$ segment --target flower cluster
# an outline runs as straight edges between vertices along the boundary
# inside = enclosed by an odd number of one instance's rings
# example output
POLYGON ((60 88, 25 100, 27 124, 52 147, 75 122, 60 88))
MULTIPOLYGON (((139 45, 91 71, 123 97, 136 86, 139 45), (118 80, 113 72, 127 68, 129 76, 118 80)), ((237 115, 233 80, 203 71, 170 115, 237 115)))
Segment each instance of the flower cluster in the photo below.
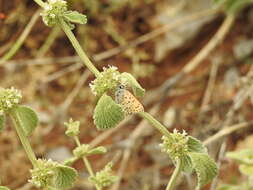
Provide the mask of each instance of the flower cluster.
POLYGON ((52 183, 52 179, 54 175, 54 173, 53 169, 56 167, 57 163, 49 159, 50 160, 44 160, 40 159, 36 162, 38 162, 38 167, 35 168, 31 170, 32 179, 28 181, 33 184, 37 187, 39 188, 44 187, 48 186, 47 185, 52 183))
POLYGON ((160 144, 162 152, 168 153, 170 157, 173 161, 177 160, 188 153, 188 140, 189 138, 186 132, 184 130, 183 133, 179 133, 175 128, 173 132, 169 137, 165 136, 162 137, 163 142, 164 143, 160 144))
POLYGON ((58 163, 51 160, 51 159, 47 160, 43 159, 39 159, 34 169, 31 170, 31 174, 32 176, 31 180, 28 181, 33 184, 38 188, 54 190, 57 189, 68 189, 72 187, 73 187, 75 181, 77 176, 77 171, 73 168, 58 163))
POLYGON ((22 97, 21 92, 16 89, 12 87, 9 89, 0 89, 0 115, 3 115, 3 113, 8 111, 17 105, 20 101, 22 97))
POLYGON ((67 11, 67 2, 63 0, 48 0, 48 2, 44 8, 44 10, 41 14, 43 21, 47 26, 53 26, 58 22, 57 19, 62 16, 63 16, 66 11, 67 11))
POLYGON ((80 121, 73 121, 72 117, 69 121, 70 122, 65 122, 64 124, 67 128, 66 132, 65 133, 66 135, 70 137, 74 137, 79 135, 80 131, 79 132, 80 121))
POLYGON ((113 166, 112 162, 109 162, 105 167, 104 169, 99 172, 97 172, 95 176, 93 176, 89 177, 89 181, 93 183, 101 188, 110 186, 111 185, 117 181, 118 177, 113 175, 112 174, 112 166, 113 166))
POLYGON ((107 68, 103 67, 103 72, 100 73, 102 74, 98 76, 95 80, 90 83, 90 87, 92 91, 95 95, 99 97, 103 95, 103 94, 109 90, 111 90, 116 89, 116 88, 119 84, 121 82, 120 79, 121 79, 120 72, 116 69, 118 68, 114 66, 110 66, 107 68))

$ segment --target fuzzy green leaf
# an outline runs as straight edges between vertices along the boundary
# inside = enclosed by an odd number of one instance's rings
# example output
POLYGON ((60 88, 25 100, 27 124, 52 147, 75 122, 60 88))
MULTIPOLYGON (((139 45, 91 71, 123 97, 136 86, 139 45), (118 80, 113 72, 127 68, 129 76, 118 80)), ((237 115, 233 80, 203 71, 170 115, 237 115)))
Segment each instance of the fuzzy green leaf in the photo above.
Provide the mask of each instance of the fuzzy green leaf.
POLYGON ((193 169, 193 164, 192 166, 191 158, 187 155, 184 156, 179 159, 181 159, 182 167, 181 165, 182 168, 183 173, 184 172, 191 173, 193 169))
POLYGON ((88 155, 101 154, 103 154, 107 152, 107 149, 105 147, 101 146, 94 148, 88 151, 88 155))
POLYGON ((5 116, 4 115, 0 115, 0 133, 4 127, 5 123, 5 116))
POLYGON ((207 150, 205 146, 197 139, 191 136, 190 135, 187 143, 189 152, 202 153, 207 153, 207 150))
POLYGON ((4 186, 0 186, 0 190, 10 190, 10 189, 4 186))
POLYGON ((217 167, 215 162, 210 158, 208 154, 204 153, 189 153, 189 155, 191 159, 193 165, 193 169, 194 169, 197 175, 198 180, 198 184, 197 185, 196 190, 198 190, 205 185, 211 181, 217 174, 217 167))
POLYGON ((31 134, 36 127, 38 123, 38 119, 37 115, 31 108, 24 106, 17 106, 19 107, 15 108, 16 117, 17 117, 26 135, 27 136, 31 135, 31 134))
POLYGON ((115 127, 118 123, 124 119, 124 114, 123 110, 120 105, 116 104, 111 97, 105 94, 99 99, 99 100, 96 106, 95 111, 93 116, 95 125, 99 130, 103 130, 115 127))
POLYGON ((68 11, 64 13, 63 17, 68 21, 72 23, 81 24, 86 24, 87 22, 87 16, 80 13, 76 11, 68 11))
POLYGON ((129 73, 124 72, 124 73, 121 74, 121 77, 123 81, 123 83, 126 82, 128 86, 129 85, 132 88, 134 95, 138 97, 143 97, 145 93, 145 89, 141 87, 141 86, 135 78, 129 73))
POLYGON ((227 152, 226 155, 227 157, 235 160, 240 163, 244 164, 253 165, 253 149, 245 149, 240 151, 234 152, 227 152))
MULTIPOLYGON (((188 136, 187 147, 188 145, 188 152, 191 153, 207 153, 207 150, 205 146, 197 139, 191 136, 188 136)), ((192 162, 190 157, 187 155, 185 155, 182 159, 181 157, 182 165, 182 170, 185 172, 192 172, 193 168, 192 162)))
POLYGON ((67 166, 71 166, 74 162, 78 160, 78 158, 76 157, 73 157, 69 158, 63 161, 65 162, 63 164, 67 166))
POLYGON ((62 165, 55 167, 55 172, 53 188, 54 186, 57 189, 67 189, 72 187, 73 186, 77 176, 77 174, 76 170, 70 167, 62 165))

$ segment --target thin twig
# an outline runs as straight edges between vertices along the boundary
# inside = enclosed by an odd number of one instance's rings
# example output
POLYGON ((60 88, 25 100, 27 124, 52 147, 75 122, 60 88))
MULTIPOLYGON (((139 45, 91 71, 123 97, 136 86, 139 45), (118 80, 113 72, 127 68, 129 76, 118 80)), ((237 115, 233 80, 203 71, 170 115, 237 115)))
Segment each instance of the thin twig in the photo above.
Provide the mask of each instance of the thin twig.
POLYGON ((215 58, 212 62, 212 66, 210 71, 210 75, 207 86, 204 96, 201 106, 200 110, 201 112, 205 110, 207 108, 208 104, 210 101, 212 94, 215 84, 215 82, 218 70, 219 62, 219 60, 215 60, 215 58))
MULTIPOLYGON (((129 42, 128 45, 124 46, 120 46, 97 54, 91 57, 95 61, 100 61, 111 57, 116 55, 121 52, 126 50, 126 49, 134 47, 148 41, 161 35, 164 33, 174 29, 184 24, 204 17, 204 16, 208 16, 217 14, 220 11, 216 9, 210 9, 202 11, 192 14, 193 15, 188 15, 179 20, 178 20, 173 23, 169 23, 169 24, 150 32, 134 40, 129 42)), ((9 61, 6 63, 11 64, 35 64, 37 65, 42 64, 49 64, 57 62, 64 62, 65 59, 65 63, 74 62, 80 61, 80 58, 77 56, 66 56, 68 57, 56 58, 45 58, 37 60, 21 60, 9 61)))
POLYGON ((120 53, 121 52, 126 50, 127 49, 131 48, 148 41, 164 33, 174 29, 175 28, 181 26, 186 23, 197 19, 202 18, 209 15, 213 15, 217 13, 219 11, 216 9, 209 9, 207 10, 201 11, 197 13, 190 15, 188 15, 181 19, 157 29, 144 35, 143 35, 136 39, 132 41, 131 41, 126 45, 117 47, 99 54, 99 55, 94 56, 94 59, 104 60, 120 53))
POLYGON ((59 35, 61 31, 60 27, 56 26, 50 31, 50 33, 45 41, 42 45, 37 52, 36 58, 37 57, 41 57, 45 55, 46 53, 50 48, 53 44, 53 43, 57 38, 59 35))
MULTIPOLYGON (((128 141, 130 142, 128 147, 124 150, 123 155, 123 160, 121 161, 119 169, 117 174, 118 178, 118 181, 112 186, 111 190, 118 190, 122 179, 125 172, 126 167, 128 162, 130 158, 132 149, 135 144, 136 139, 140 136, 147 126, 147 121, 143 119, 138 125, 135 129, 131 134, 129 137, 128 141)), ((150 114, 154 115, 158 112, 160 105, 160 104, 152 107, 149 112, 150 112, 150 114)))
POLYGON ((75 71, 77 69, 79 69, 83 67, 81 63, 78 62, 78 63, 73 64, 65 68, 53 73, 54 74, 48 75, 42 78, 42 82, 44 83, 48 83, 54 80, 55 80, 60 77, 68 73, 75 71))
POLYGON ((61 111, 64 112, 67 110, 68 110, 69 106, 70 106, 74 99, 78 94, 84 84, 87 80, 90 73, 90 72, 91 71, 87 70, 85 71, 84 71, 82 75, 78 81, 76 85, 69 95, 67 97, 65 100, 60 106, 62 109, 61 111))
POLYGON ((0 65, 4 63, 8 60, 11 59, 20 48, 31 31, 36 22, 39 17, 40 14, 39 14, 41 10, 40 9, 36 11, 29 22, 25 28, 22 33, 8 52, 0 59, 0 65))
MULTIPOLYGON (((246 82, 239 92, 237 92, 237 93, 233 99, 233 104, 229 110, 226 116, 226 120, 224 122, 223 126, 229 126, 232 122, 235 114, 237 110, 241 107, 244 102, 248 97, 252 91, 253 89, 253 85, 249 86, 248 86, 246 82)), ((224 137, 221 143, 220 150, 219 149, 217 164, 219 168, 221 165, 221 163, 225 153, 227 145, 227 139, 228 138, 224 137)), ((218 180, 219 172, 218 174, 214 179, 211 185, 211 186, 210 190, 215 190, 218 182, 218 180)), ((248 73, 247 72, 246 80, 251 80, 253 75, 253 66, 251 66, 251 67, 248 73)))
POLYGON ((218 30, 209 42, 201 49, 199 53, 184 66, 181 72, 178 73, 174 76, 165 81, 158 89, 158 91, 162 94, 166 94, 169 89, 170 89, 180 80, 186 75, 188 74, 198 67, 207 56, 213 51, 215 47, 221 43, 229 31, 232 26, 234 22, 235 18, 233 15, 228 15, 218 30))
POLYGON ((245 123, 241 123, 228 127, 227 127, 221 130, 212 136, 206 139, 203 143, 204 145, 208 145, 214 142, 223 137, 227 136, 236 131, 239 130, 246 128, 252 125, 253 122, 243 122, 245 123))

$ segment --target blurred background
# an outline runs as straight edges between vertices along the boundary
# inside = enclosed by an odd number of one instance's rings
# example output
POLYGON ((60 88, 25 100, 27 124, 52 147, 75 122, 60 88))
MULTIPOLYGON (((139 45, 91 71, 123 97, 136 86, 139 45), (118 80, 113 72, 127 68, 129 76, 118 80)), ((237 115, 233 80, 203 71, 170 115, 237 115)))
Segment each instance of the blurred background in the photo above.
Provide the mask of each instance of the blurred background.
MULTIPOLYGON (((230 151, 253 147, 252 123, 253 115, 252 107, 253 97, 252 79, 253 25, 253 6, 248 6, 241 10, 232 24, 227 27, 223 25, 226 16, 223 11, 215 10, 211 0, 67 0, 69 7, 87 15, 89 22, 85 25, 77 25, 73 31, 84 49, 99 70, 108 65, 117 66, 120 72, 128 72, 134 75, 147 92, 142 101, 146 110, 152 114, 171 131, 176 128, 204 141, 227 126, 242 125, 240 129, 229 135, 226 140, 226 150, 230 151), (187 70, 185 66, 190 64, 192 60, 209 41, 215 40, 214 35, 222 29, 226 31, 222 37, 223 41, 193 69, 187 70)), ((57 27, 49 28, 42 22, 38 5, 31 0, 0 0, 0 57, 4 56, 25 30, 28 34, 21 47, 10 60, 0 64, 0 86, 5 88, 13 86, 23 92, 23 104, 31 106, 38 113, 40 121, 39 125, 29 140, 38 158, 51 158, 57 161, 62 161, 70 156, 75 143, 64 134, 65 130, 63 123, 71 117, 81 122, 80 142, 95 145, 104 145, 109 152, 102 156, 94 156, 90 159, 95 171, 101 169, 109 161, 113 160, 115 164, 114 171, 120 178, 119 182, 108 189, 117 190, 157 190, 164 189, 174 168, 173 164, 167 155, 160 152, 161 135, 148 124, 136 116, 128 117, 116 128, 103 132, 97 130, 93 122, 92 116, 97 101, 88 85, 94 77, 82 64, 64 33, 57 27)), ((18 190, 36 189, 28 182, 31 166, 11 125, 7 126, 0 134, 0 176, 1 184, 18 190)), ((210 155, 221 162, 218 184, 236 182, 245 179, 239 172, 236 164, 224 157, 219 157, 220 144, 225 141, 218 140, 208 144, 210 155)), ((74 189, 94 189, 87 180, 88 174, 81 161, 73 165, 81 173, 74 189)), ((195 176, 185 175, 179 179, 177 189, 184 190, 193 189, 195 182, 195 176)))

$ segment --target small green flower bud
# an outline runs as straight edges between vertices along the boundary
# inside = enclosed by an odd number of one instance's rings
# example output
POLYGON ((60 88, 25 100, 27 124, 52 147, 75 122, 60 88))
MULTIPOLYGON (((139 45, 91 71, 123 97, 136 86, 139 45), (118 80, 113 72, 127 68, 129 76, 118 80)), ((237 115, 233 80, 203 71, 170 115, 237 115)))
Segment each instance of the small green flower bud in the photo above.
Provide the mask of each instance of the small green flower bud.
POLYGON ((64 16, 64 14, 67 10, 67 2, 63 0, 48 0, 48 4, 47 2, 43 12, 41 14, 43 21, 46 25, 51 27, 55 25, 58 21, 59 18, 64 16))
POLYGON ((189 137, 188 137, 186 132, 184 130, 183 133, 179 133, 175 128, 173 132, 169 137, 165 136, 162 137, 163 142, 161 145, 160 143, 161 151, 167 153, 173 161, 175 161, 184 156, 188 153, 188 141, 189 137))
POLYGON ((67 128, 66 132, 65 133, 67 136, 72 137, 78 136, 80 132, 79 128, 80 124, 80 121, 73 121, 72 117, 69 121, 70 122, 65 122, 64 124, 67 128))
POLYGON ((37 187, 43 189, 67 189, 71 188, 74 184, 77 174, 76 170, 72 168, 65 165, 60 164, 49 159, 50 160, 45 160, 39 159, 35 168, 31 170, 31 174, 32 176, 31 180, 28 181, 33 184, 37 187))
POLYGON ((78 158, 82 158, 82 157, 87 155, 90 149, 90 145, 86 144, 82 144, 81 146, 75 148, 73 151, 74 156, 78 158))
POLYGON ((54 171, 53 171, 57 164, 57 163, 49 159, 50 160, 45 160, 39 159, 38 161, 37 159, 38 167, 35 168, 31 170, 31 173, 32 179, 31 179, 28 181, 36 186, 36 187, 40 188, 47 187, 49 183, 50 184, 52 183, 52 179, 54 175, 54 171))
POLYGON ((88 180, 94 184, 100 187, 100 188, 107 187, 111 185, 117 181, 119 177, 112 175, 112 166, 113 166, 112 162, 109 162, 105 167, 104 169, 96 173, 96 174, 93 178, 91 175, 88 180))
POLYGON ((3 115, 5 111, 6 112, 7 112, 13 108, 18 105, 22 97, 21 92, 16 89, 12 87, 9 89, 0 89, 0 115, 3 115))
POLYGON ((100 73, 102 74, 98 76, 95 80, 90 83, 90 87, 92 91, 95 95, 99 97, 103 95, 103 94, 109 90, 114 90, 119 85, 120 81, 120 73, 121 72, 117 71, 117 67, 113 66, 109 66, 108 68, 103 67, 103 72, 100 73))

